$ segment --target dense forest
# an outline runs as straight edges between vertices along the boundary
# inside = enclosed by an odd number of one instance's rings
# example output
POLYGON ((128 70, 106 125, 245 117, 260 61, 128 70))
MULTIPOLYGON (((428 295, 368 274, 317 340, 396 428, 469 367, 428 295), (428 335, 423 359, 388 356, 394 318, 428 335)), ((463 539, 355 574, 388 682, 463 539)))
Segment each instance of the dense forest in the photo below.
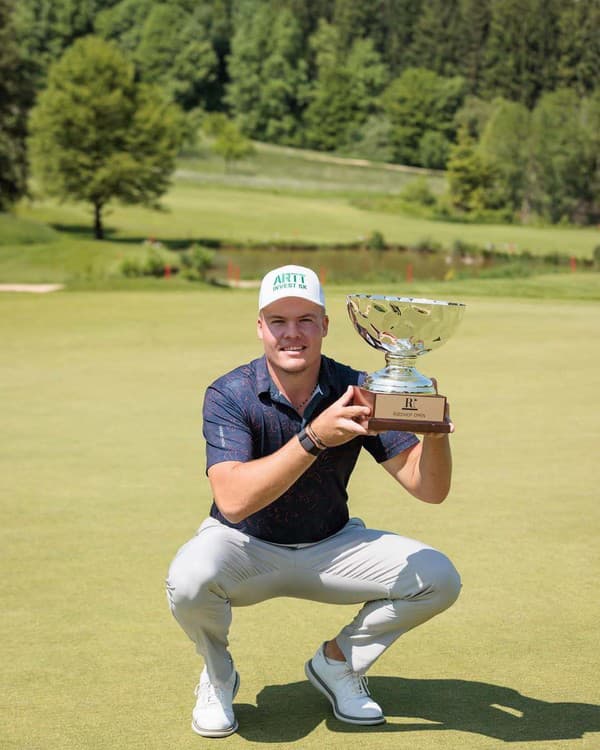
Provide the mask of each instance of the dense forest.
POLYGON ((23 143, 28 111, 47 84, 49 70, 80 37, 93 35, 113 43, 134 66, 138 81, 159 86, 196 123, 208 112, 223 112, 247 138, 268 142, 448 171, 454 209, 466 212, 499 212, 509 220, 539 217, 549 221, 593 222, 600 220, 600 0, 329 0, 31 0, 0 0, 0 59, 2 139, 0 146, 3 195, 18 196, 24 181, 23 143))

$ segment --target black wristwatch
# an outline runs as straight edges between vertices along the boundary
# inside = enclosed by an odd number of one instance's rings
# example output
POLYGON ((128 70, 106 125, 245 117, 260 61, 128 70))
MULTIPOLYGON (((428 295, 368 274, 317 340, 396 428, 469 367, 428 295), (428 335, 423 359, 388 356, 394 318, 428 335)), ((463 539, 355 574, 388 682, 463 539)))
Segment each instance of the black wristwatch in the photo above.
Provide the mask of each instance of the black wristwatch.
POLYGON ((316 456, 323 452, 326 448, 319 447, 311 438, 304 427, 298 434, 298 438, 301 445, 305 451, 312 455, 316 456))

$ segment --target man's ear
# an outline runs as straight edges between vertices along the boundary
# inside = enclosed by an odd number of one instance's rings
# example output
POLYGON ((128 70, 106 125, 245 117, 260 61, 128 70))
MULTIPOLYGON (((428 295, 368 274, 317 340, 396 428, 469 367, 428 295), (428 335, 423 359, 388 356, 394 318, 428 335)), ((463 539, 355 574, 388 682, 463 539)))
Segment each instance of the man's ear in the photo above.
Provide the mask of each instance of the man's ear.
POLYGON ((261 341, 263 337, 263 329, 262 331, 263 322, 262 318, 259 314, 259 316, 257 320, 257 336, 261 341))
POLYGON ((328 332, 329 323, 329 319, 327 315, 323 315, 322 323, 323 337, 326 337, 328 332))

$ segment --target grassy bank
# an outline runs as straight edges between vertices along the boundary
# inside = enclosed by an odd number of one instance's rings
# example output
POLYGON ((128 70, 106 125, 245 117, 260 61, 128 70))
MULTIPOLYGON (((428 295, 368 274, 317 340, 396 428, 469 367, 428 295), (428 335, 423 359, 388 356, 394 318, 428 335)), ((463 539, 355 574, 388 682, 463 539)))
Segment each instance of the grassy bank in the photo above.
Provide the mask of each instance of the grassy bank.
MULTIPOLYGON (((381 212, 363 210, 351 204, 346 198, 327 195, 311 196, 255 189, 202 184, 179 179, 163 200, 166 211, 158 212, 138 207, 115 207, 107 218, 109 239, 123 242, 141 241, 151 236, 165 242, 211 239, 241 243, 247 242, 296 243, 304 242, 331 245, 364 241, 377 230, 388 242, 410 246, 429 240, 449 250, 457 240, 481 246, 543 255, 556 252, 591 259, 594 247, 600 242, 600 235, 596 229, 553 227, 544 228, 506 225, 481 225, 441 222, 381 212)), ((62 205, 47 200, 21 205, 18 216, 46 223, 83 236, 90 236, 91 219, 89 208, 79 205, 62 205)))

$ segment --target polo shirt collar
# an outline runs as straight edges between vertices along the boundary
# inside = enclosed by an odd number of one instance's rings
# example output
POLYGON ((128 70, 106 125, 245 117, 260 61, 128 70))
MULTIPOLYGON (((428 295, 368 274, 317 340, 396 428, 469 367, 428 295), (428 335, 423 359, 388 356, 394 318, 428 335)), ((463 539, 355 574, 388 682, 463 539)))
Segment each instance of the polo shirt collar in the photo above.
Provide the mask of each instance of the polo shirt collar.
MULTIPOLYGON (((281 402, 281 397, 279 392, 272 380, 267 365, 266 356, 264 355, 256 361, 256 386, 258 395, 268 394, 272 401, 276 401, 281 402)), ((328 359, 322 355, 317 387, 322 397, 328 396, 331 391, 332 385, 331 378, 332 374, 329 366, 328 359)))

